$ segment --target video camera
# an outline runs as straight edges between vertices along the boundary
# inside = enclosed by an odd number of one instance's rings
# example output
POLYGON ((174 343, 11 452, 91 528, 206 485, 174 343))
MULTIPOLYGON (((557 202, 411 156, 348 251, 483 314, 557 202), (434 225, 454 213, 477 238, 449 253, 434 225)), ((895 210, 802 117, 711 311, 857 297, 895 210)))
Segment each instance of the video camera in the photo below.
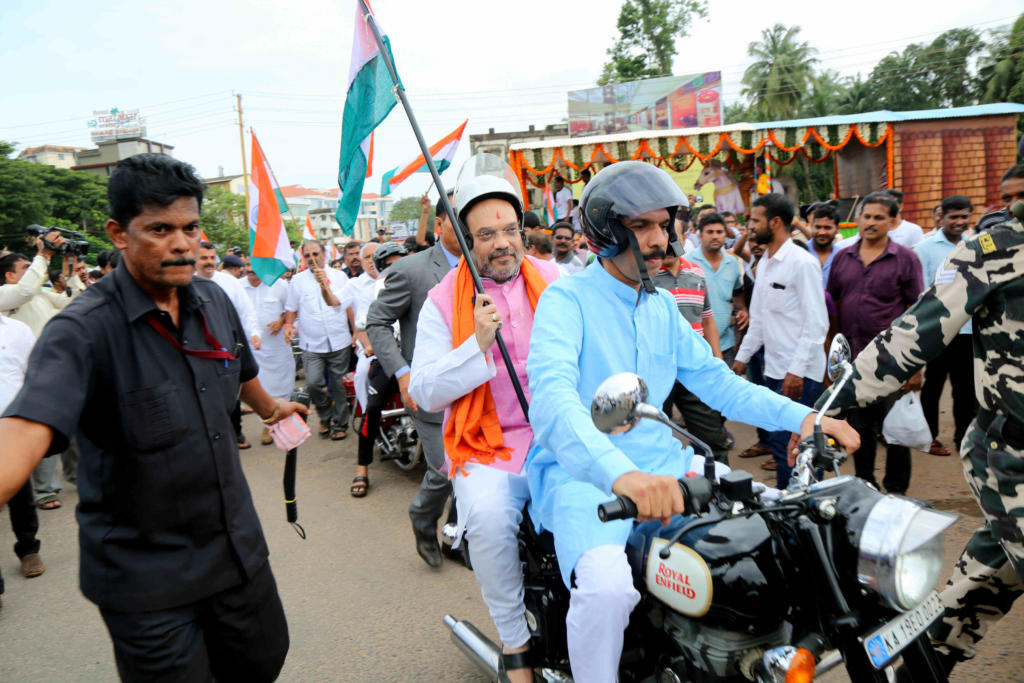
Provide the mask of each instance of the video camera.
POLYGON ((31 224, 25 228, 27 233, 42 237, 44 244, 47 248, 62 254, 71 255, 79 259, 84 258, 88 252, 90 245, 83 234, 75 231, 58 227, 46 227, 35 224, 31 224), (65 238, 64 243, 59 247, 48 241, 44 236, 53 231, 59 231, 65 238))

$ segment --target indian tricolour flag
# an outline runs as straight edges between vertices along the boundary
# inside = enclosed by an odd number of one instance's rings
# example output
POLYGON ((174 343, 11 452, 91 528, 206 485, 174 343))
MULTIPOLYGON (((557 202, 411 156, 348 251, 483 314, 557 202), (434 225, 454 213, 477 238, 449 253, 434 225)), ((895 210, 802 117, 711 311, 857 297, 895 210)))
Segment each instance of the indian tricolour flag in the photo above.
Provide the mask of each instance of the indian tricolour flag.
POLYGON ((303 241, 315 241, 316 239, 312 228, 310 216, 307 214, 304 227, 303 234, 303 241))
POLYGON ((551 190, 550 184, 546 184, 543 192, 545 222, 546 226, 549 226, 558 220, 559 218, 553 199, 553 194, 551 190))
POLYGON ((252 168, 249 180, 250 184, 249 226, 252 241, 251 250, 251 268, 266 285, 272 285, 293 263, 292 252, 288 239, 279 202, 280 190, 254 132, 251 133, 252 150, 252 168))
MULTIPOLYGON (((439 174, 449 167, 455 154, 468 121, 468 119, 458 127, 443 138, 428 148, 439 174)), ((401 169, 397 168, 388 171, 382 178, 382 184, 381 195, 388 196, 392 190, 411 175, 418 172, 428 172, 424 155, 420 154, 415 160, 401 169)))
MULTIPOLYGON (((377 45, 370 22, 377 23, 366 0, 359 0, 356 5, 355 28, 346 99, 343 115, 338 181, 342 194, 335 217, 344 233, 351 236, 358 216, 364 182, 369 170, 373 130, 380 124, 397 103, 391 88, 395 85, 390 76, 382 54, 377 45)), ((387 36, 383 40, 387 53, 386 58, 393 61, 387 36)))

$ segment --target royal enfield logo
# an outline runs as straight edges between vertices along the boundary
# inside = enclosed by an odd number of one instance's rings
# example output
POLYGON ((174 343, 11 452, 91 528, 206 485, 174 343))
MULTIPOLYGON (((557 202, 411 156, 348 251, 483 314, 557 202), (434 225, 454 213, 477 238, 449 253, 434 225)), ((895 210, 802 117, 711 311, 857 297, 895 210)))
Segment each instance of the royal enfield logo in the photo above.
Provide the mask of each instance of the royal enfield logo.
POLYGON ((710 571, 705 561, 695 551, 678 543, 672 546, 670 557, 666 559, 660 558, 659 553, 668 542, 664 539, 653 539, 648 555, 646 583, 649 592, 656 598, 682 614, 693 617, 703 616, 708 610, 712 601, 712 583, 710 571))

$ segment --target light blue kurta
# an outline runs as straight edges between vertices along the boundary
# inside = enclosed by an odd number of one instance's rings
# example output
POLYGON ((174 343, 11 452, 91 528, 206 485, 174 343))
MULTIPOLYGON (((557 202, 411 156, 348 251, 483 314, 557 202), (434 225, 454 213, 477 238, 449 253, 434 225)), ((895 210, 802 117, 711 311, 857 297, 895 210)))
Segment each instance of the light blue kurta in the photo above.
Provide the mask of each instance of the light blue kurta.
POLYGON ((681 317, 671 294, 660 289, 656 295, 643 294, 637 306, 637 292, 609 275, 599 263, 570 278, 561 278, 546 288, 536 309, 527 366, 531 394, 530 417, 536 441, 526 465, 532 499, 530 512, 535 524, 553 532, 562 574, 566 584, 579 557, 588 549, 607 544, 624 545, 633 524, 631 520, 601 524, 596 513, 596 504, 612 499, 611 486, 618 477, 633 470, 680 477, 689 471, 694 452, 674 438, 669 428, 646 419, 625 435, 608 436, 598 431, 590 419, 590 403, 598 385, 613 373, 635 372, 648 384, 650 405, 661 407, 676 378, 705 402, 728 417, 776 431, 798 431, 809 409, 735 375, 722 361, 713 357, 707 344, 681 317))
MULTIPOLYGON (((913 248, 922 265, 922 270, 925 290, 930 288, 934 281, 937 272, 957 245, 951 242, 945 235, 940 227, 913 248)), ((961 330, 960 334, 972 334, 972 324, 969 320, 961 330)))

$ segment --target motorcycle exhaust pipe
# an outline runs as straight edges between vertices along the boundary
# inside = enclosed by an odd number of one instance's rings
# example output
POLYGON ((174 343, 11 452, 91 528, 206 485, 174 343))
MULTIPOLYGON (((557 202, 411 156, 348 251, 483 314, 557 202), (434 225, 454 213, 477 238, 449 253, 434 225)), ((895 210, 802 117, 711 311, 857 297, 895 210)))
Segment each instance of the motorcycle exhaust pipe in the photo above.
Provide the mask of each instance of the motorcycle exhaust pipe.
POLYGON ((406 410, 403 408, 398 408, 396 409, 382 410, 380 418, 382 420, 391 418, 400 417, 406 414, 406 410))
POLYGON ((499 680, 499 648, 476 628, 472 623, 462 620, 456 620, 452 615, 444 615, 444 623, 451 631, 452 640, 463 653, 482 671, 495 683, 499 680))

